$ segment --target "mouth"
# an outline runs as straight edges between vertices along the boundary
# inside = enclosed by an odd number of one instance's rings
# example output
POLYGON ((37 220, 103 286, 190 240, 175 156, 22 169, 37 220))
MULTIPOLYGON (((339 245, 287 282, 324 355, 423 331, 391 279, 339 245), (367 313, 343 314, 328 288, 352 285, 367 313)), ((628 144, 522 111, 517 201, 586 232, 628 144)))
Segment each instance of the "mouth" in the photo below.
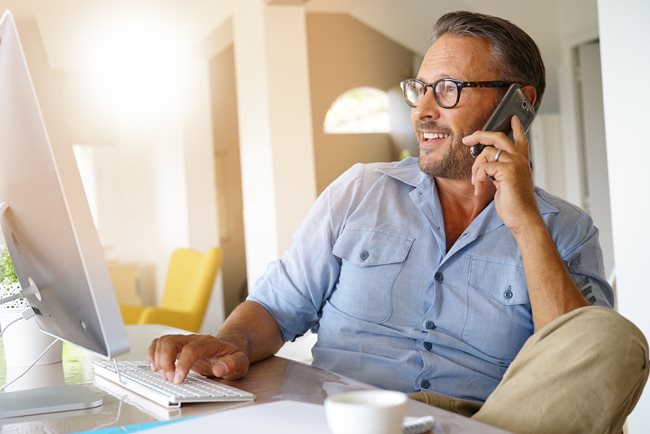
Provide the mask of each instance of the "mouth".
POLYGON ((422 139, 426 141, 428 141, 438 139, 445 139, 449 137, 449 134, 443 133, 427 132, 423 132, 422 135, 422 139))
POLYGON ((449 133, 438 132, 426 131, 421 131, 419 144, 421 148, 428 149, 432 149, 442 144, 444 141, 450 137, 449 133))

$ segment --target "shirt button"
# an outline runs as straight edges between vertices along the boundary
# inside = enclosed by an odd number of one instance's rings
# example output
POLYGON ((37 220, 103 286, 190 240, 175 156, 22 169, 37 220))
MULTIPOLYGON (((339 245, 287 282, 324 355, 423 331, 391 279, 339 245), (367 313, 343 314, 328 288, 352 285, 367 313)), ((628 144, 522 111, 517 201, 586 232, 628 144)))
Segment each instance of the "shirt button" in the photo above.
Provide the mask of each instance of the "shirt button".
POLYGON ((508 286, 508 287, 504 293, 504 299, 505 297, 508 301, 509 300, 513 297, 513 293, 510 286, 508 286))
POLYGON ((438 272, 435 273, 434 278, 438 283, 442 283, 444 279, 443 273, 438 271, 438 272))
POLYGON ((425 325, 427 329, 432 330, 435 328, 435 323, 432 321, 430 320, 426 322, 425 325))
POLYGON ((430 386, 430 382, 426 379, 422 381, 421 384, 420 384, 423 389, 428 389, 430 386))
POLYGON ((369 254, 368 251, 364 250, 360 253, 360 259, 363 261, 367 260, 369 258, 369 254))
POLYGON ((432 347, 432 343, 430 342, 426 342, 425 341, 424 346, 427 351, 431 351, 432 347))

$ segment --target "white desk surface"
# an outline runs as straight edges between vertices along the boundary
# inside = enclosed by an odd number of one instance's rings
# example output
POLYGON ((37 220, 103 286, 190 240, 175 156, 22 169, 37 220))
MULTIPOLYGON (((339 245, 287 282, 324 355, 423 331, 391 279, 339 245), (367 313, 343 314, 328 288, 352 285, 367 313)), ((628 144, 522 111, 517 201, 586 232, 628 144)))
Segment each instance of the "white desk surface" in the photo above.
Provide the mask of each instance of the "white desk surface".
MULTIPOLYGON (((103 396, 104 405, 96 409, 43 415, 0 422, 0 433, 63 433, 90 430, 190 416, 213 413, 251 404, 243 403, 192 404, 184 406, 180 409, 170 411, 115 385, 98 383, 97 388, 103 396)), ((344 391, 372 388, 365 384, 297 362, 280 357, 273 357, 253 365, 245 379, 225 382, 257 394, 256 404, 284 400, 291 400, 317 404, 321 404, 328 395, 344 391)), ((94 377, 90 363, 93 356, 70 345, 64 345, 64 361, 60 363, 36 367, 15 386, 19 388, 30 388, 65 383, 82 383, 93 382, 94 377)), ((462 416, 414 401, 409 401, 407 415, 412 416, 434 415, 436 422, 435 434, 474 433, 488 434, 506 432, 462 416)), ((144 358, 146 349, 153 338, 165 334, 175 333, 176 329, 155 325, 127 326, 131 351, 120 358, 136 360, 144 358)), ((10 379, 17 368, 0 366, 0 384, 4 384, 8 375, 10 379)))

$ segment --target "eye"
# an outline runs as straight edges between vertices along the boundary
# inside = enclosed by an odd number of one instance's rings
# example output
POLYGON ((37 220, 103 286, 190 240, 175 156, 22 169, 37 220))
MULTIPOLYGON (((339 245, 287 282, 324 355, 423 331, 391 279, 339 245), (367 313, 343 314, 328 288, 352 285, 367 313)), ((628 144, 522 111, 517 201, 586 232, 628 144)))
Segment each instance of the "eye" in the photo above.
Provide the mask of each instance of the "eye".
POLYGON ((456 92, 457 88, 455 83, 451 81, 443 80, 438 85, 438 91, 442 94, 448 95, 452 94, 456 92))
POLYGON ((423 86, 419 83, 415 81, 411 81, 406 84, 404 90, 405 95, 410 102, 416 103, 423 94, 423 86))
POLYGON ((418 94, 418 95, 423 93, 423 88, 422 84, 416 81, 411 81, 413 82, 410 82, 408 87, 408 91, 413 94, 418 94))

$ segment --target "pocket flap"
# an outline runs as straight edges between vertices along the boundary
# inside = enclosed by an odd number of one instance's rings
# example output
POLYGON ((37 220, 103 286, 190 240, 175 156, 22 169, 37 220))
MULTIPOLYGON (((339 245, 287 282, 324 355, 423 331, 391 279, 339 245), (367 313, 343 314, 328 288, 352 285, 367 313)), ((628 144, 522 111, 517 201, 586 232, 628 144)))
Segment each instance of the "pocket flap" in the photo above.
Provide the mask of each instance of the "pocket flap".
POLYGON ((382 265, 403 262, 407 257, 414 240, 394 234, 366 229, 345 229, 334 244, 333 250, 333 254, 338 257, 346 260, 360 267, 382 265))
POLYGON ((470 261, 470 274, 469 281, 470 285, 502 303, 508 305, 512 305, 529 303, 529 299, 524 270, 521 266, 496 261, 489 258, 480 258, 472 257, 470 261))

